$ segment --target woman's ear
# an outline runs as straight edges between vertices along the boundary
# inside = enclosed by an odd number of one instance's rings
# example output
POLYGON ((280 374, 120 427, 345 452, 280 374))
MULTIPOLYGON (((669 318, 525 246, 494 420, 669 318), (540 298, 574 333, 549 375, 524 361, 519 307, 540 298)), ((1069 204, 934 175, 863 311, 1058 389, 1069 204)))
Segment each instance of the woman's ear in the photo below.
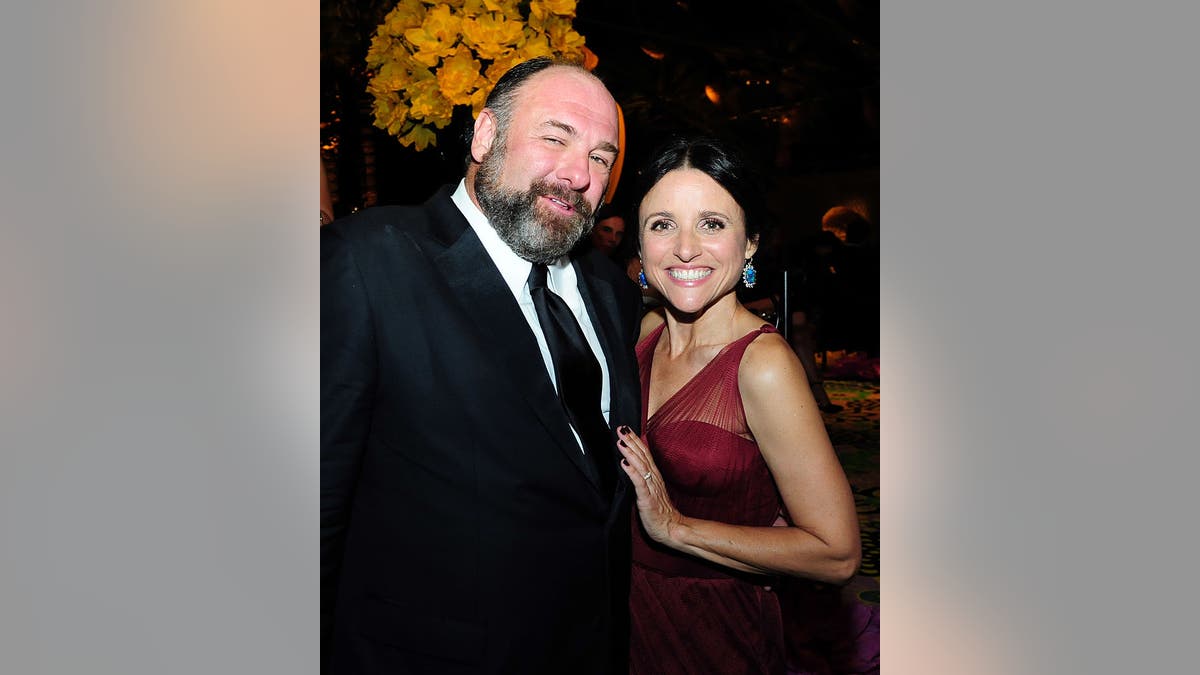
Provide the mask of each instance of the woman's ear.
POLYGON ((755 254, 758 248, 759 240, 759 235, 755 235, 747 239, 746 254, 745 252, 744 258, 750 258, 755 254))

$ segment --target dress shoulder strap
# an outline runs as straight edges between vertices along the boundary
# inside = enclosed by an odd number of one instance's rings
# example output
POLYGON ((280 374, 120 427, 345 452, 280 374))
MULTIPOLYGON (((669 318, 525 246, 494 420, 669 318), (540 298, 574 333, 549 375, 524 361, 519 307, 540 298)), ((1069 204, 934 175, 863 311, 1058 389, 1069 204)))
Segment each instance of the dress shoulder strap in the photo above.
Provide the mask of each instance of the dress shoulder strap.
MULTIPOLYGON (((724 346, 715 358, 660 407, 653 419, 655 425, 672 421, 687 420, 705 423, 739 435, 749 434, 738 384, 738 370, 745 351, 749 344, 762 334, 776 331, 771 325, 765 325, 724 346)), ((649 376, 648 366, 643 374, 649 376)))

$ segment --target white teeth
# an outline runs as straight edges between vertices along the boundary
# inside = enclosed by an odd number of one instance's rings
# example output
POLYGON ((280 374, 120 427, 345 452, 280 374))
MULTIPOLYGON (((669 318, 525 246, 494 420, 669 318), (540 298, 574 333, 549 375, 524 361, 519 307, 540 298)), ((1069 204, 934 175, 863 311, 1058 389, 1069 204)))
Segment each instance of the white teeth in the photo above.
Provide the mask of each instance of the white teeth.
POLYGON ((688 281, 701 279, 706 277, 712 273, 712 269, 704 268, 696 268, 692 269, 672 269, 668 270, 668 274, 673 278, 679 280, 688 281))

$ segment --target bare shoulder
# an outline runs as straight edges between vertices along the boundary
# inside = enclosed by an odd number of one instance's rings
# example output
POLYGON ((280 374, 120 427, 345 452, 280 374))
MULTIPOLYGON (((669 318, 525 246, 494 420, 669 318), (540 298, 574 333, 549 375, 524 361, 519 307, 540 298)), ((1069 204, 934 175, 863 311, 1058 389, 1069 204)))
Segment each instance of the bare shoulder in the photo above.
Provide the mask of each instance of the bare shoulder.
POLYGON ((740 364, 738 375, 739 389, 748 424, 768 461, 778 460, 777 450, 795 449, 798 443, 812 445, 827 437, 802 365, 788 343, 777 332, 758 336, 748 347, 740 364))
POLYGON ((766 333, 753 340, 747 347, 739 367, 739 384, 744 393, 751 393, 765 390, 778 392, 781 386, 803 384, 806 378, 798 358, 786 340, 779 333, 766 333))
POLYGON ((643 339, 665 322, 664 310, 661 308, 655 308, 645 313, 641 321, 641 325, 639 341, 643 339))

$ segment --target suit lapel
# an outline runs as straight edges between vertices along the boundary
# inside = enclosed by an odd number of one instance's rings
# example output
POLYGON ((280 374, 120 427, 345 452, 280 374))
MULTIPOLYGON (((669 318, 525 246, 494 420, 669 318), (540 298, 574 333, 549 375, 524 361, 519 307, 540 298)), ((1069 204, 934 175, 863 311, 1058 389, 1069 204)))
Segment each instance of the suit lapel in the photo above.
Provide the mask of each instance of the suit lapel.
MULTIPOLYGON (((636 390, 636 371, 630 367, 629 359, 625 357, 626 347, 620 328, 619 308, 616 301, 617 295, 610 282, 593 273, 589 260, 579 259, 574 262, 579 289, 605 355, 610 381, 610 427, 614 430, 611 434, 612 443, 611 454, 606 461, 619 462, 621 457, 615 447, 616 437, 615 428, 630 419, 631 409, 637 407, 628 399, 628 393, 636 390)), ((619 480, 624 472, 617 466, 617 495, 621 494, 627 481, 619 480)))
POLYGON ((450 213, 441 207, 434 210, 439 223, 450 228, 442 231, 450 239, 448 247, 433 256, 436 267, 442 272, 455 300, 474 323, 480 343, 487 346, 487 363, 511 382, 515 391, 525 399, 539 421, 556 441, 560 448, 597 490, 599 484, 595 469, 579 448, 545 368, 537 342, 517 302, 481 243, 452 202, 446 200, 450 213))
POLYGON ((604 352, 611 381, 610 388, 613 398, 609 408, 615 410, 619 379, 624 374, 618 373, 619 360, 614 357, 622 351, 618 327, 617 311, 615 296, 609 283, 593 274, 583 260, 577 260, 573 263, 576 270, 577 283, 591 322, 596 331, 604 352))

